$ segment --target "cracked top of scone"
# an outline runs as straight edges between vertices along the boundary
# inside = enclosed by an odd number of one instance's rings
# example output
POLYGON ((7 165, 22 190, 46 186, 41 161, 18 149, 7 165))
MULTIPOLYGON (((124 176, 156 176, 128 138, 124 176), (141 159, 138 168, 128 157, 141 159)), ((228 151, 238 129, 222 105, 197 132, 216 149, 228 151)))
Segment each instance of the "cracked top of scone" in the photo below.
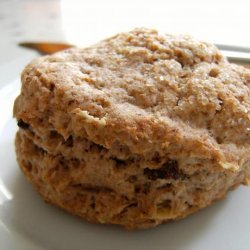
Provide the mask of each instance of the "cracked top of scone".
POLYGON ((37 59, 27 66, 22 74, 22 91, 15 104, 14 115, 35 129, 38 134, 43 134, 44 124, 48 130, 55 130, 66 138, 70 136, 83 137, 88 139, 107 148, 117 146, 126 147, 129 152, 136 154, 170 154, 173 159, 177 154, 179 158, 190 157, 200 159, 209 159, 218 163, 224 168, 237 168, 249 153, 250 133, 250 71, 242 67, 228 63, 216 47, 210 44, 198 41, 186 36, 160 35, 156 30, 142 29, 136 29, 131 32, 119 34, 88 48, 75 48, 37 59))

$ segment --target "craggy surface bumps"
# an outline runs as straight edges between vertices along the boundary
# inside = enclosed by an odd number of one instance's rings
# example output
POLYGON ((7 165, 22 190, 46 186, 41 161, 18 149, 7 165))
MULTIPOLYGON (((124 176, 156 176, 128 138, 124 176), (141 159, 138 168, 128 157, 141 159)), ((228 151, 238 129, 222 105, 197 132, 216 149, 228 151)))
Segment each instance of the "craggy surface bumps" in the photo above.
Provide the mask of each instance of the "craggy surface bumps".
POLYGON ((92 222, 119 224, 131 229, 152 227, 172 219, 178 219, 209 205, 214 201, 223 197, 228 190, 240 184, 248 184, 250 174, 250 71, 242 67, 230 64, 213 45, 197 41, 187 36, 162 35, 153 30, 143 29, 136 29, 131 32, 118 34, 89 48, 76 48, 34 60, 22 72, 22 90, 14 105, 14 114, 20 128, 16 137, 16 146, 17 158, 22 170, 45 200, 92 222))

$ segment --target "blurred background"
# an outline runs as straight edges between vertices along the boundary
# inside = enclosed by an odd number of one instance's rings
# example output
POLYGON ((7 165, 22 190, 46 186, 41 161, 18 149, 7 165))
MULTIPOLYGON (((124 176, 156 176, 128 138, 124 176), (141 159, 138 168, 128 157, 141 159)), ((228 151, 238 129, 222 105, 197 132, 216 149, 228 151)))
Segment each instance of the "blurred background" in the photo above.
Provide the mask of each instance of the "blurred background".
POLYGON ((250 5, 249 0, 236 0, 230 1, 220 0, 211 0, 207 1, 197 0, 174 0, 170 1, 158 0, 127 0, 123 1, 111 0, 31 0, 0 0, 0 29, 1 33, 0 46, 0 64, 7 63, 18 58, 29 59, 37 55, 36 53, 23 48, 17 47, 17 43, 23 41, 64 41, 83 46, 90 45, 119 32, 131 30, 135 27, 144 27, 155 28, 166 33, 183 33, 190 34, 200 39, 218 43, 238 45, 246 46, 250 46, 250 35, 249 31, 250 19, 250 5))

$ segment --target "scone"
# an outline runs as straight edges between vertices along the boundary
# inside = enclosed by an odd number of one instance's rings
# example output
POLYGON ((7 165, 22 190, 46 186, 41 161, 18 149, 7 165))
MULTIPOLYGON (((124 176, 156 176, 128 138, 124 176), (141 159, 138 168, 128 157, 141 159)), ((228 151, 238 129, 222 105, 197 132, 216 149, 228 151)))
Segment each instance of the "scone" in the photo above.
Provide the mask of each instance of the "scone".
POLYGON ((24 173, 45 200, 91 222, 121 225, 129 229, 153 227, 167 221, 182 218, 224 197, 229 190, 241 184, 248 184, 250 177, 250 71, 242 67, 230 64, 213 45, 195 40, 187 36, 160 35, 156 30, 136 29, 130 32, 119 34, 88 48, 75 48, 37 59, 30 63, 23 71, 21 94, 17 97, 14 107, 14 115, 18 122, 19 130, 16 136, 16 151, 19 164, 24 173))

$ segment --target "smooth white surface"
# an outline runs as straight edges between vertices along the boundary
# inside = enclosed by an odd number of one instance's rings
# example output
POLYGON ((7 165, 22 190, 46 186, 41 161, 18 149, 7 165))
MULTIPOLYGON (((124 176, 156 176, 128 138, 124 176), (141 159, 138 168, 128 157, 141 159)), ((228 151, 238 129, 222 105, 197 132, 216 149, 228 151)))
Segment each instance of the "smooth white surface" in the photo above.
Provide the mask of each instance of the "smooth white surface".
POLYGON ((250 243, 250 188, 242 187, 231 193, 225 200, 218 202, 214 205, 184 220, 166 224, 150 230, 129 232, 114 226, 93 225, 44 203, 24 177, 18 167, 15 159, 14 144, 14 137, 17 125, 12 117, 13 102, 20 89, 20 82, 16 77, 18 68, 26 62, 17 61, 0 68, 0 83, 6 74, 14 77, 0 88, 0 157, 1 161, 0 168, 0 250, 34 250, 39 249, 66 250, 70 249, 117 250, 162 250, 168 249, 175 250, 179 249, 188 250, 232 250, 249 249, 250 243))
POLYGON ((231 194, 224 200, 182 221, 166 224, 154 229, 143 231, 128 232, 117 227, 96 225, 89 224, 43 202, 23 176, 16 163, 14 148, 15 122, 12 118, 13 101, 20 88, 19 76, 22 68, 38 54, 16 46, 17 42, 25 40, 64 40, 84 45, 90 44, 109 35, 138 26, 145 26, 159 28, 165 32, 182 33, 190 33, 198 37, 222 43, 236 44, 250 46, 248 1, 241 0, 235 1, 199 1, 195 0, 185 1, 142 1, 128 0, 123 2, 112 0, 101 1, 93 0, 89 1, 53 0, 0 0, 0 29, 1 33, 0 46, 0 200, 0 250, 34 250, 41 249, 64 250, 69 249, 76 250, 81 249, 92 250, 159 250, 164 249, 177 250, 205 250, 216 249, 221 250, 250 249, 250 188, 241 187, 231 194))

